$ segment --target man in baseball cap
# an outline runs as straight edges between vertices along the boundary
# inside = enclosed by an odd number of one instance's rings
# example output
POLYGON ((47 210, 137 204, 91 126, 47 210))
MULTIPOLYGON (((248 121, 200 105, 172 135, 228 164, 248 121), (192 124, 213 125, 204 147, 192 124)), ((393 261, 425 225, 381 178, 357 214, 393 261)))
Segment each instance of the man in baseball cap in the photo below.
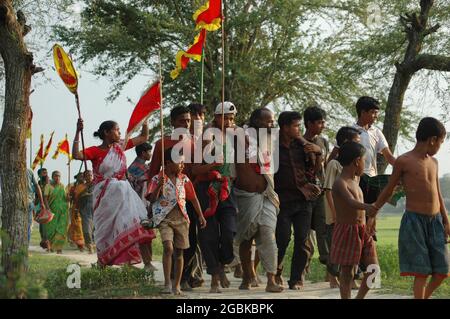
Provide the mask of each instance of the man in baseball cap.
MULTIPOLYGON (((226 101, 224 103, 223 109, 223 113, 226 114, 232 114, 236 115, 237 114, 237 110, 235 105, 232 102, 226 101)), ((220 103, 216 106, 215 113, 213 114, 217 115, 221 115, 222 113, 222 103, 220 103)))

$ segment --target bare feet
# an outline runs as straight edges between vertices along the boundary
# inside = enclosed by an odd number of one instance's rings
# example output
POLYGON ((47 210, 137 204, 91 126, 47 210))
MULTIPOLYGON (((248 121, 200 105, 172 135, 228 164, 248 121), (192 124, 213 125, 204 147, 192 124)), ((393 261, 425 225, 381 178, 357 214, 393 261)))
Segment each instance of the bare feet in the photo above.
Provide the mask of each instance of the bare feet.
POLYGON ((284 280, 282 276, 283 275, 276 275, 275 278, 275 283, 280 286, 284 286, 284 280))
POLYGON ((170 286, 170 285, 166 286, 165 286, 163 290, 160 292, 163 294, 172 294, 172 290, 170 286))
POLYGON ((173 292, 173 294, 177 296, 182 296, 182 293, 180 289, 175 289, 174 287, 173 292))
POLYGON ((144 266, 144 270, 149 272, 153 272, 157 271, 157 268, 151 263, 149 263, 144 266))
POLYGON ((230 286, 230 282, 227 277, 225 273, 226 272, 222 272, 220 275, 220 283, 222 288, 229 288, 230 286))
POLYGON ((184 291, 192 291, 193 289, 188 283, 187 281, 182 281, 181 284, 181 290, 184 291))
POLYGON ((242 278, 243 274, 243 272, 241 264, 239 264, 235 266, 234 277, 237 278, 242 278))
POLYGON ((239 287, 240 290, 250 290, 252 286, 250 281, 247 279, 243 279, 240 286, 239 287))
POLYGON ((181 289, 180 285, 176 286, 174 285, 172 288, 172 290, 173 294, 178 296, 182 295, 181 289))
POLYGON ((299 281, 294 284, 289 284, 289 289, 294 290, 303 290, 304 286, 303 287, 303 282, 301 281, 299 281))
POLYGON ((268 282, 265 291, 268 292, 275 293, 279 293, 283 291, 284 289, 283 287, 278 285, 278 284, 271 282, 273 283, 268 282))
POLYGON ((213 293, 222 293, 222 292, 219 287, 220 286, 211 286, 210 291, 208 292, 213 293))
POLYGON ((329 281, 331 290, 332 289, 339 288, 340 286, 339 282, 337 278, 338 277, 332 276, 330 274, 329 279, 330 279, 329 281))
POLYGON ((259 287, 259 282, 257 277, 253 277, 255 278, 252 278, 251 283, 251 287, 259 287))

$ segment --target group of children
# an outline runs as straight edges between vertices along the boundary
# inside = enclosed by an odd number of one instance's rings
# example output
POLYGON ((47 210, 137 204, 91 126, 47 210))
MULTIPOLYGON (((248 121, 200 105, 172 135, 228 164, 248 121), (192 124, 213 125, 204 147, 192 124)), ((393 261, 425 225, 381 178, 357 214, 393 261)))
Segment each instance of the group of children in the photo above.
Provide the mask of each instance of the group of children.
MULTIPOLYGON (((184 165, 182 157, 176 160, 171 157, 174 145, 183 139, 166 144, 162 153, 161 140, 157 142, 153 156, 160 157, 157 161, 152 160, 147 179, 148 185, 142 196, 133 195, 126 190, 128 186, 119 183, 124 180, 124 150, 143 143, 148 137, 146 125, 141 135, 120 148, 120 132, 116 122, 100 128, 97 134, 104 141, 100 147, 89 148, 82 152, 78 150, 78 140, 74 141, 73 156, 79 160, 88 159, 93 161, 94 181, 97 186, 94 190, 94 221, 97 233, 99 260, 102 265, 118 264, 137 261, 136 251, 127 251, 135 245, 151 241, 154 237, 153 228, 159 229, 164 251, 163 260, 165 287, 163 292, 180 294, 184 268, 183 257, 190 246, 190 226, 199 224, 200 245, 208 268, 208 273, 212 275, 211 292, 218 292, 219 282, 224 288, 223 268, 214 269, 219 260, 224 264, 231 262, 233 257, 227 233, 234 234, 233 227, 222 227, 220 218, 212 220, 205 212, 213 210, 227 210, 223 202, 232 200, 231 175, 222 163, 184 165), (203 191, 195 186, 188 176, 194 173, 198 176, 205 175, 215 181, 217 185, 209 183, 203 191), (122 216, 124 225, 118 227, 113 219, 127 210, 127 220, 122 216), (199 200, 206 195, 210 200, 206 208, 199 200), (122 201, 135 201, 135 204, 122 207, 122 201), (207 232, 205 228, 212 222, 217 224, 207 232), (213 177, 209 176, 213 168, 217 168, 213 177), (219 204, 211 204, 215 195, 219 204), (164 163, 164 171, 160 170, 164 163)), ((406 191, 406 211, 403 217, 399 237, 400 275, 415 275, 414 294, 415 298, 428 298, 449 274, 449 258, 446 245, 450 230, 447 214, 439 188, 437 162, 433 157, 438 151, 446 136, 445 127, 435 118, 423 118, 419 124, 416 135, 417 143, 414 149, 395 160, 393 172, 388 185, 373 204, 365 203, 363 193, 360 187, 360 178, 365 172, 367 148, 360 144, 360 130, 354 127, 343 127, 336 134, 338 154, 326 163, 323 188, 327 205, 328 244, 331 248, 327 269, 331 273, 339 276, 339 285, 342 298, 350 298, 353 280, 358 266, 378 265, 374 236, 375 232, 375 219, 380 209, 390 197, 400 182, 406 191), (431 275, 431 279, 428 284, 426 279, 431 275)), ((223 118, 215 127, 234 128, 234 117, 220 116, 220 104, 216 110, 217 119, 223 118)), ((371 273, 366 272, 356 298, 364 298, 370 287, 368 280, 371 273)), ((175 115, 172 119, 173 126, 190 129, 190 119, 175 115)), ((222 219, 234 217, 232 213, 222 215, 222 219)), ((82 127, 82 121, 78 121, 77 136, 82 127)), ((231 106, 224 107, 229 111, 231 106)))

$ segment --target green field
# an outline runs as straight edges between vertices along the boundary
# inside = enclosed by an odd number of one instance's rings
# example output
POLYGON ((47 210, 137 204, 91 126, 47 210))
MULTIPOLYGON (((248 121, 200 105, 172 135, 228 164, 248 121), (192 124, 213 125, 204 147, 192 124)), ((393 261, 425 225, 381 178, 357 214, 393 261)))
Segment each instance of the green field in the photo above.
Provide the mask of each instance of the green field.
POLYGON ((398 232, 400 225, 401 219, 401 215, 380 215, 377 220, 377 231, 378 245, 381 246, 392 245, 397 248, 398 242, 398 232))

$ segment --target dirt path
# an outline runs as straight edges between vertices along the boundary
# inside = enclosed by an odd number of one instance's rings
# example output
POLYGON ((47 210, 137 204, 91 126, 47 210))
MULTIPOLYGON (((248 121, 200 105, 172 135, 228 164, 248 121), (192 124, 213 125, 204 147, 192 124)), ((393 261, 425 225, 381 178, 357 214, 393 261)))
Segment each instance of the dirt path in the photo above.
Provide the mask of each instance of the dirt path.
MULTIPOLYGON (((222 289, 222 293, 214 294, 209 293, 210 276, 205 273, 205 283, 202 287, 194 289, 192 292, 183 292, 183 298, 192 299, 339 299, 339 289, 330 289, 328 283, 323 282, 317 283, 312 283, 306 282, 305 287, 303 291, 295 291, 287 289, 281 293, 273 294, 266 293, 264 290, 265 284, 265 280, 262 276, 263 284, 258 287, 248 291, 239 290, 240 279, 234 278, 232 273, 226 275, 231 283, 231 287, 227 289, 222 289)), ((42 253, 49 256, 53 256, 71 259, 83 266, 90 267, 91 264, 96 262, 97 259, 95 254, 92 255, 85 252, 80 252, 74 249, 65 250, 61 256, 54 253, 43 253, 42 249, 36 246, 30 246, 30 252, 42 253)), ((381 290, 374 290, 368 293, 367 299, 408 299, 411 297, 391 294, 383 294, 381 290)), ((155 279, 158 286, 163 286, 163 279, 162 263, 155 260, 153 264, 159 269, 155 273, 155 279)), ((138 264, 137 267, 142 268, 144 264, 138 264)), ((356 290, 352 293, 356 295, 356 290)))

